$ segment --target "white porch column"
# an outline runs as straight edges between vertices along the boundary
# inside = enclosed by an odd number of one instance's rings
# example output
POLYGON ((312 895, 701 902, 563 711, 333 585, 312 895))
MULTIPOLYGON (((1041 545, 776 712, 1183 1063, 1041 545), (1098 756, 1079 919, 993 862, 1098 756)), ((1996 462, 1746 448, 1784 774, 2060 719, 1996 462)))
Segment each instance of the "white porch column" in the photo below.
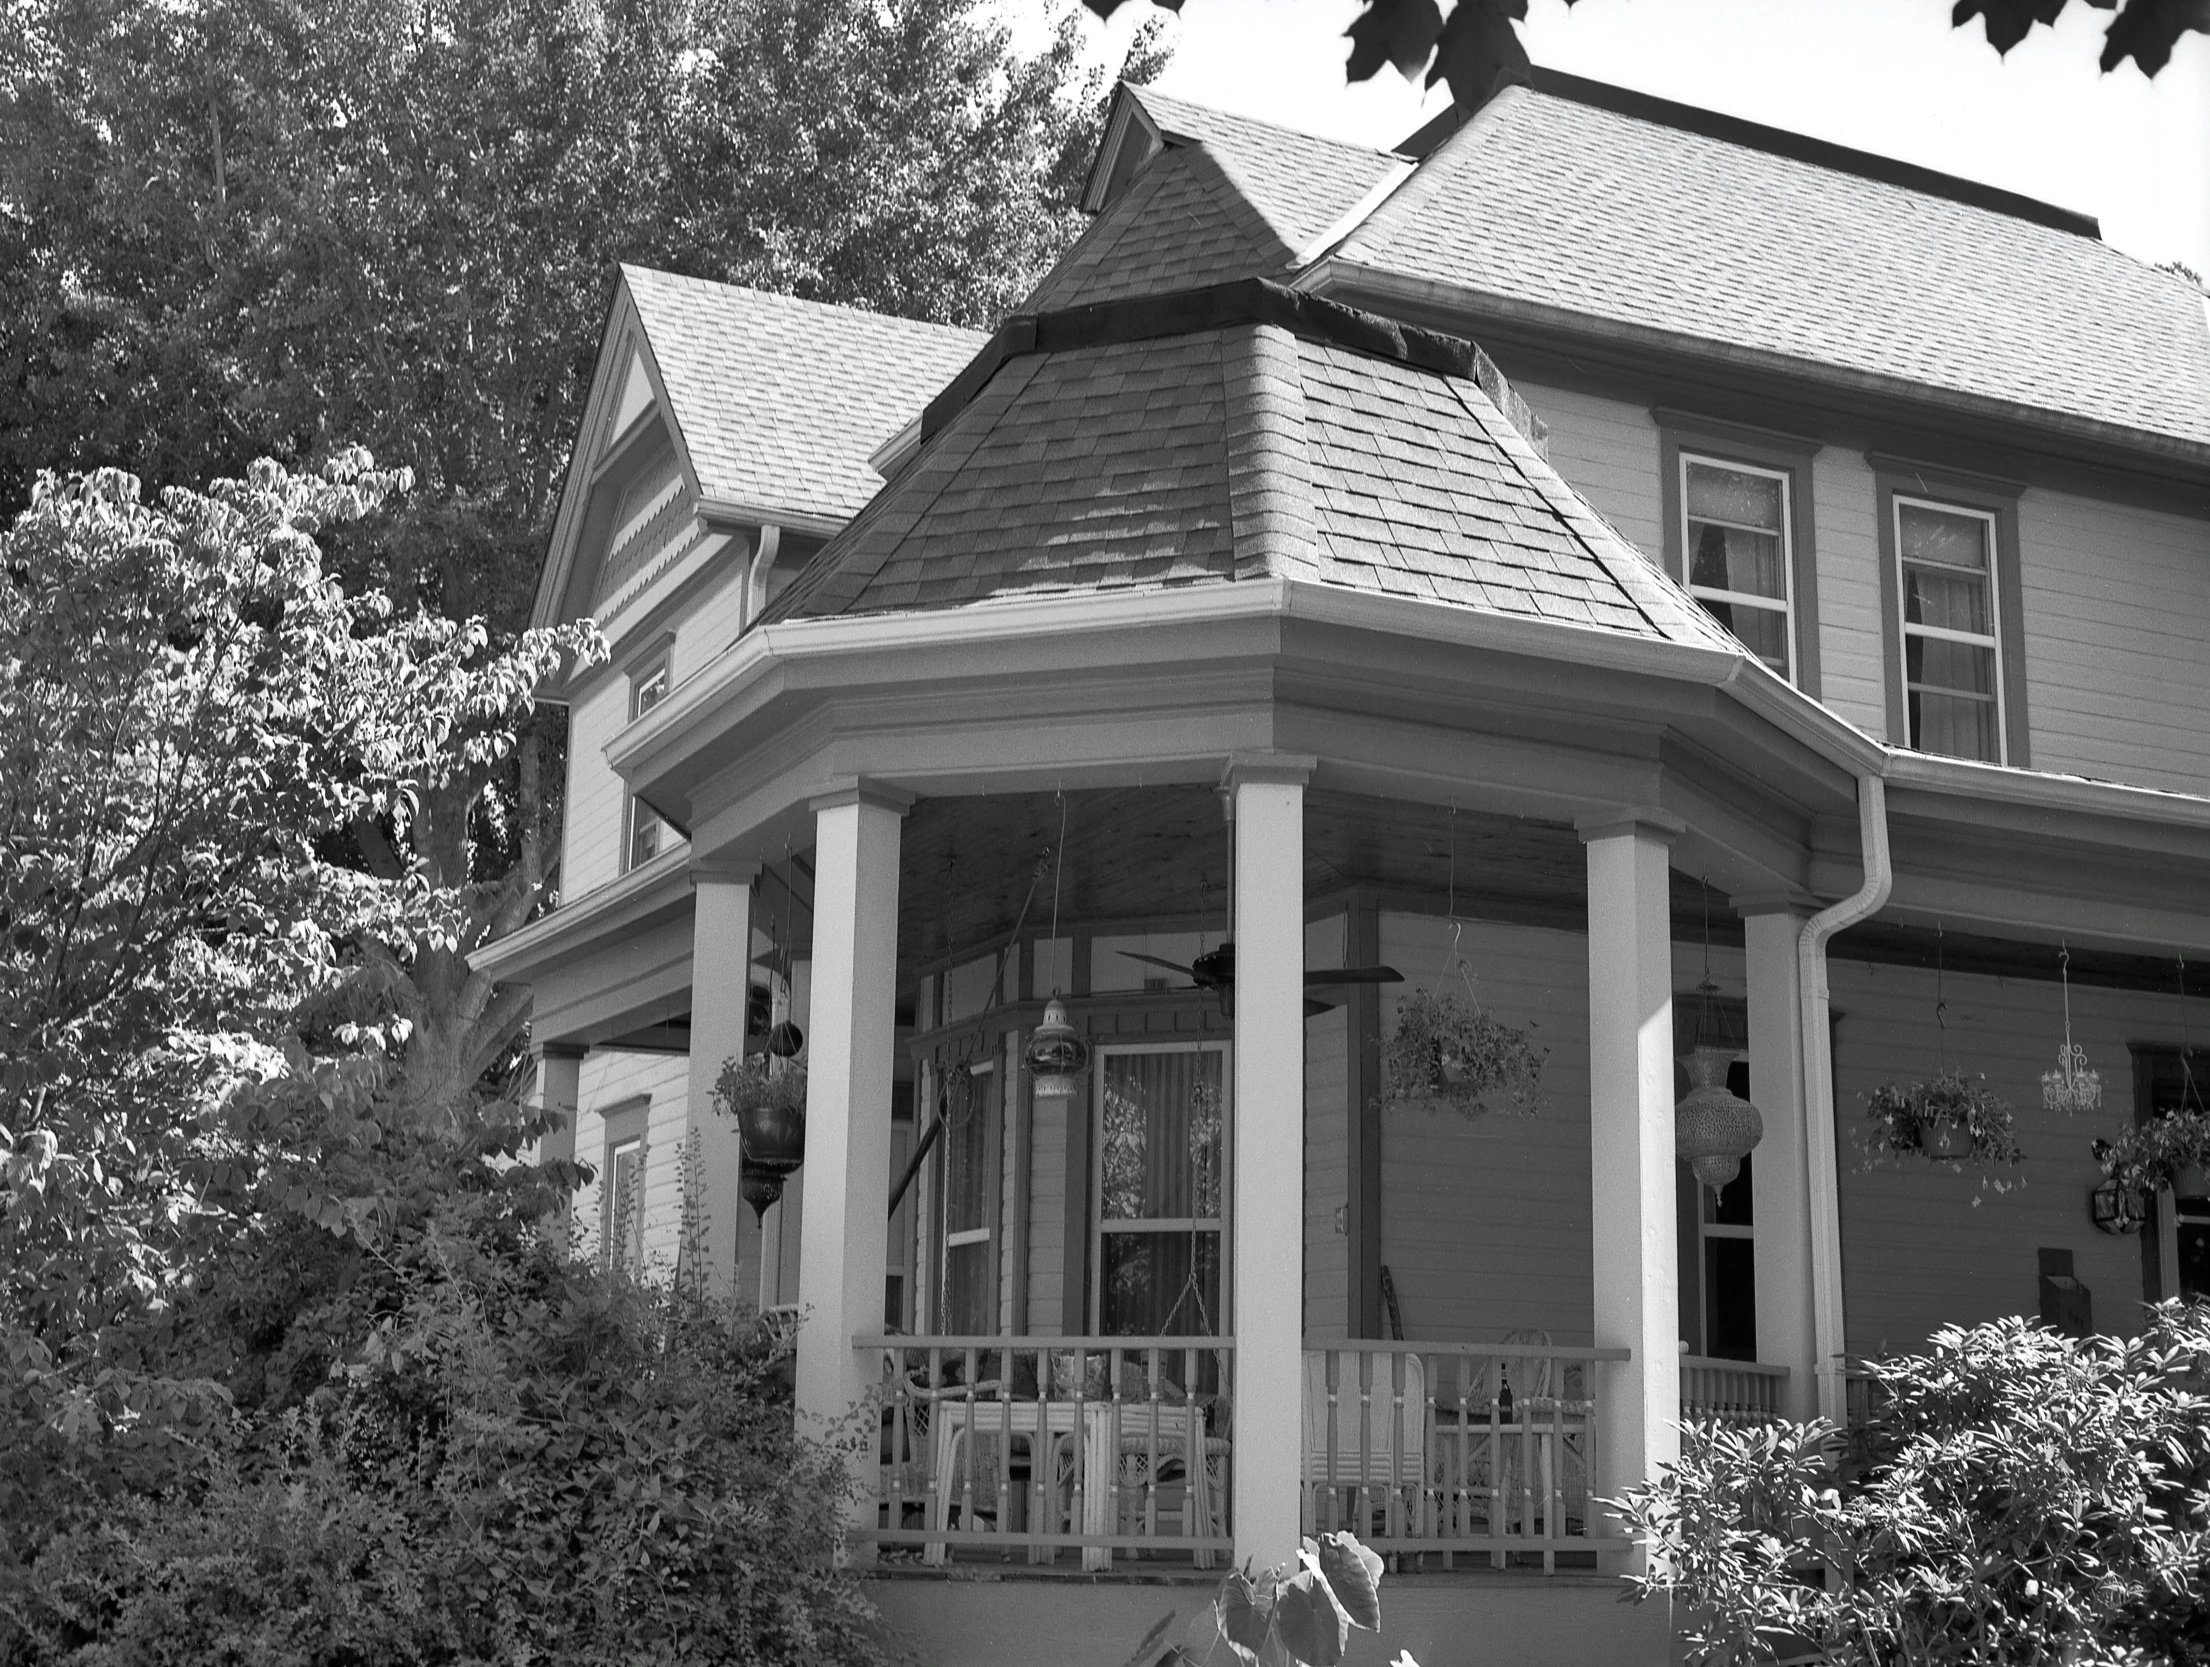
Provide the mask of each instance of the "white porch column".
POLYGON ((1232 1528, 1235 1560, 1263 1568, 1294 1558, 1300 1537, 1304 1064, 1304 787, 1313 759, 1239 755, 1227 774, 1233 820, 1236 965, 1233 1024, 1231 1250, 1234 1351, 1232 1528))
POLYGON ((1759 1361, 1790 1369, 1780 1411, 1790 1419, 1805 1420, 1817 1413, 1817 1361, 1812 1293, 1812 1223, 1800 1027, 1801 1019, 1798 944, 1808 909, 1786 900, 1735 900, 1745 926, 1751 1097, 1763 1116, 1764 1134, 1751 1162, 1757 1345, 1759 1361))
MULTIPOLYGON (((803 1314, 797 1349, 794 1403, 801 1434, 827 1435, 874 1384, 877 1364, 853 1349, 853 1336, 881 1330, 891 1141, 891 1098, 901 819, 911 799, 857 784, 815 800, 816 862, 804 1176, 806 1181, 800 1240, 799 1299, 803 1314)), ((872 1432, 850 1455, 857 1478, 873 1484, 872 1432)), ((871 1522, 872 1507, 853 1507, 871 1522)))
MULTIPOLYGON (((576 1128, 580 1097, 580 1066, 587 1050, 579 1044, 549 1042, 533 1045, 537 1075, 537 1103, 548 1115, 557 1114, 536 1143, 536 1162, 573 1162, 576 1157, 576 1128)), ((573 1243, 573 1215, 564 1217, 553 1230, 564 1249, 573 1243)))
POLYGON ((687 1135, 697 1140, 700 1152, 702 1196, 696 1203, 705 1288, 720 1297, 736 1291, 740 1211, 741 1137, 735 1120, 713 1109, 712 1094, 725 1061, 742 1053, 748 993, 752 935, 752 894, 759 864, 692 864, 694 903, 687 1135))
MULTIPOLYGON (((1584 819, 1579 830, 1587 847, 1595 1345, 1630 1349, 1631 1360, 1598 1368, 1593 1495, 1615 1496, 1678 1458, 1680 1413, 1669 846, 1680 825, 1657 812, 1584 819)), ((1642 1566, 1640 1550, 1616 1560, 1626 1569, 1642 1566)))

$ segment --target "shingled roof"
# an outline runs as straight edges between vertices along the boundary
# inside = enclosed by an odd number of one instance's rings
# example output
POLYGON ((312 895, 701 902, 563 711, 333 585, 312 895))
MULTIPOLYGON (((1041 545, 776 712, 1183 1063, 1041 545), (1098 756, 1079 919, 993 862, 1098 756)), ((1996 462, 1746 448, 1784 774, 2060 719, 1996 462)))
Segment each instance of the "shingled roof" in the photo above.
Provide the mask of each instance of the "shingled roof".
POLYGON ((1494 370, 1467 344, 1415 332, 1256 280, 1178 296, 1014 321, 999 335, 1003 357, 962 406, 944 414, 916 460, 800 573, 766 613, 768 620, 962 607, 995 598, 1231 584, 1265 576, 1301 580, 1603 631, 1734 651, 1733 640, 1572 491, 1505 416, 1482 382, 1514 404, 1494 370))
POLYGON ((624 265, 622 275, 648 341, 702 496, 762 513, 845 519, 857 513, 883 483, 867 461, 874 451, 909 422, 989 338, 982 333, 624 265))
POLYGON ((1598 319, 1785 365, 1823 367, 1904 392, 1923 387, 2197 445, 2210 443, 2210 327, 2195 286, 2101 244, 2090 221, 1979 186, 1539 71, 1536 87, 1507 87, 1439 147, 1338 249, 1339 262, 1458 291, 1473 302, 1563 323, 1598 319))

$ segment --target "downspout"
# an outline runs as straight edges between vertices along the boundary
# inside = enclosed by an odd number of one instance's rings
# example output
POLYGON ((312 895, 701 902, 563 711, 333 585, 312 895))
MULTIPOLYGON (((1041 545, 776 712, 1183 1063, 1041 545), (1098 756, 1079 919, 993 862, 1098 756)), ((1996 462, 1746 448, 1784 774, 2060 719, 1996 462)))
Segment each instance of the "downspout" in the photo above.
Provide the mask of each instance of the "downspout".
POLYGON ((779 554, 780 525, 768 524, 761 528, 759 542, 747 572, 744 605, 743 628, 748 628, 757 618, 769 599, 767 593, 769 576, 779 554))
POLYGON ((1857 778, 1863 877, 1858 892, 1812 917, 1804 926, 1798 944, 1811 1248, 1812 1300, 1819 1416, 1839 1423, 1846 1418, 1845 1336, 1828 973, 1826 947, 1834 934, 1875 914, 1889 898, 1893 879, 1882 776, 1870 772, 1857 778))

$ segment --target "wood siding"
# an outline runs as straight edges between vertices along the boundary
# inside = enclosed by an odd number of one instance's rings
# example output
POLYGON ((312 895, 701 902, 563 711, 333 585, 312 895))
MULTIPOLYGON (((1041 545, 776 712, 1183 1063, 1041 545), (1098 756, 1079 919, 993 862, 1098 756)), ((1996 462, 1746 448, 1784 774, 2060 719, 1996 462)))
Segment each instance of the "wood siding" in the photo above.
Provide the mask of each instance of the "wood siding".
MULTIPOLYGON (((679 1242, 681 1210, 681 1153, 686 1121, 687 1063, 681 1056, 593 1051, 581 1064, 575 1153, 578 1160, 601 1172, 605 1156, 604 1111, 647 1097, 644 1251, 647 1272, 663 1278, 673 1272, 679 1242)), ((575 1197, 578 1248, 595 1256, 601 1244, 601 1189, 603 1173, 575 1197)))
MULTIPOLYGON (((1350 1156, 1349 1051, 1354 1008, 1345 1005, 1307 1019, 1305 1053, 1303 1325, 1306 1337, 1340 1338, 1350 1335, 1352 1244, 1346 1233, 1350 1156)), ((1308 969, 1341 967, 1344 926, 1342 916, 1331 916, 1307 925, 1306 962, 1308 969)))
POLYGON ((1648 409, 1630 403, 1514 381, 1516 386, 1537 414, 1549 423, 1547 459, 1627 540, 1659 562, 1664 547, 1659 430, 1648 409))
POLYGON ((2037 1248, 2071 1248, 2077 1277, 2092 1290, 2095 1328, 2127 1335, 2140 1330, 2141 1254, 2139 1237, 2105 1235, 2091 1225, 2087 1194, 2100 1178, 2089 1142, 2131 1124, 2133 1099, 2128 1044, 2210 1036, 2210 1008, 2196 1000, 2184 1033, 2176 997, 2074 986, 2071 999, 2073 1035, 2102 1077, 2105 1097, 2099 1113, 2074 1117, 2042 1110, 2040 1073, 2053 1068, 2063 1033, 2062 995, 2058 984, 1948 975, 1945 979, 1948 1063, 1978 1075, 2014 1108, 2025 1185, 2000 1195, 1980 1188, 1980 1172, 1968 1164, 1962 1174, 1919 1160, 1867 1169, 1857 1142, 1865 1093, 1881 1080, 1921 1080, 1940 1069, 1944 1036, 1934 1023, 1935 976, 1927 970, 1835 960, 1830 978, 1836 1015, 1835 1076, 1848 1348, 1853 1352, 1916 1349, 1937 1326, 2038 1311, 2037 1248))
POLYGON ((622 852, 623 788, 606 760, 604 749, 627 720, 627 679, 616 675, 600 677, 571 707, 567 791, 560 890, 564 899, 575 899, 619 877, 622 852))

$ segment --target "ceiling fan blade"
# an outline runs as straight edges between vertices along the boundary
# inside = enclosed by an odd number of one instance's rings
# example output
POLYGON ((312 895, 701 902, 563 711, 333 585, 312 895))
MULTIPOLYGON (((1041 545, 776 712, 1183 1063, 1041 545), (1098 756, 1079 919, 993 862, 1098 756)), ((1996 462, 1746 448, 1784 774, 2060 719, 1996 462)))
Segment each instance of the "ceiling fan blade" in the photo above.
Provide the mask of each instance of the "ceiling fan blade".
POLYGON ((1307 997, 1304 1004, 1305 1016, 1309 1018, 1323 1015, 1335 1009, 1340 1004, 1316 997, 1307 997))
POLYGON ((1191 967, 1154 956, 1136 952, 1122 950, 1116 952, 1124 957, 1179 973, 1194 980, 1195 975, 1191 967))
POLYGON ((1320 970, 1307 973, 1305 981, 1308 986, 1396 983, 1403 982, 1403 975, 1391 966, 1379 966, 1320 970))

